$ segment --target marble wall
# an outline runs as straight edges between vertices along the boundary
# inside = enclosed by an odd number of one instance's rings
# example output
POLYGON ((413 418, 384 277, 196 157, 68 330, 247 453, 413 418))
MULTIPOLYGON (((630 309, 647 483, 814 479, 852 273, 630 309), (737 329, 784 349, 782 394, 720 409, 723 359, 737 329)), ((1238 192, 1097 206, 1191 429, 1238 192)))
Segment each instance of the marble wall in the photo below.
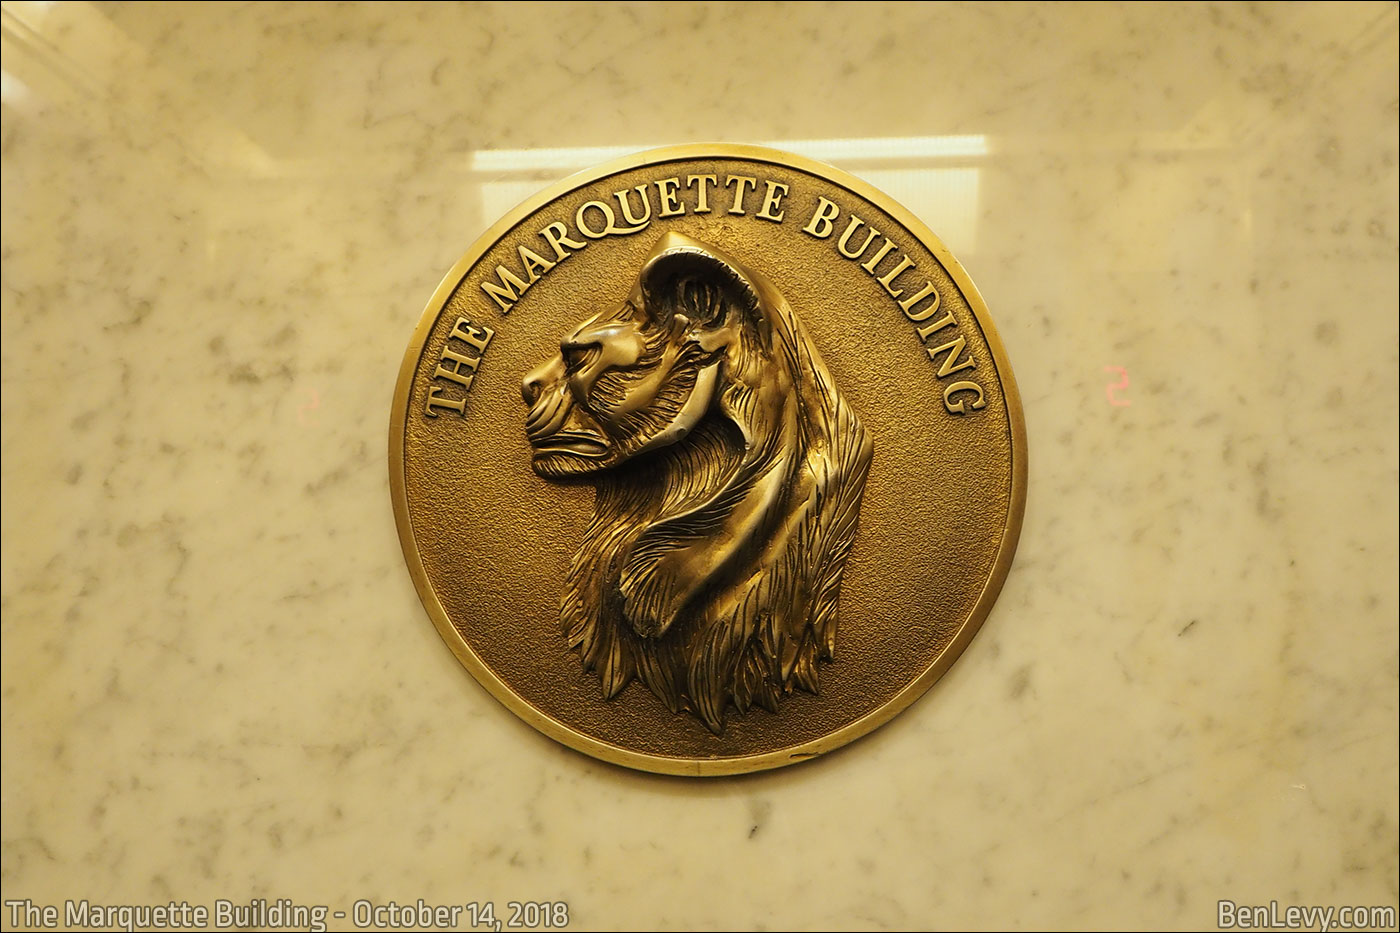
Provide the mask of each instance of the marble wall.
POLYGON ((1287 906, 1397 905, 1397 12, 1395 2, 1222 5, 324 4, 3 3, 3 20, 3 897, 42 904, 289 899, 349 911, 354 902, 568 901, 574 929, 1214 927, 1218 901, 1287 906), (828 160, 885 188, 937 230, 980 286, 1008 348, 1025 403, 1031 455, 1029 503, 1017 561, 988 623, 948 677, 890 725, 834 755, 775 773, 700 781, 628 773, 555 745, 492 701, 446 650, 415 596, 395 535, 384 462, 390 397, 403 347, 439 278, 500 212, 549 181, 618 152, 702 140, 765 142, 828 160))

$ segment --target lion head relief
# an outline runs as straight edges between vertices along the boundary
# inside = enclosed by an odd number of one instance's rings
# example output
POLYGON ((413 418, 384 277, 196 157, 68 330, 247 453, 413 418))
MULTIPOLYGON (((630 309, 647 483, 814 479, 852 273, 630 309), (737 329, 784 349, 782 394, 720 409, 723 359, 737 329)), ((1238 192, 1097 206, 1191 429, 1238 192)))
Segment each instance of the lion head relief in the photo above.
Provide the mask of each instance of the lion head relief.
POLYGON ((561 610, 564 633, 587 669, 600 672, 605 697, 613 697, 638 677, 674 712, 691 711, 718 735, 731 701, 741 714, 755 704, 772 711, 793 687, 818 692, 818 661, 834 657, 838 595, 873 447, 793 311, 771 283, 710 246, 671 232, 657 242, 624 300, 586 319, 561 341, 560 352, 526 376, 523 386, 534 471, 546 480, 585 477, 596 485, 595 513, 569 569, 561 610))

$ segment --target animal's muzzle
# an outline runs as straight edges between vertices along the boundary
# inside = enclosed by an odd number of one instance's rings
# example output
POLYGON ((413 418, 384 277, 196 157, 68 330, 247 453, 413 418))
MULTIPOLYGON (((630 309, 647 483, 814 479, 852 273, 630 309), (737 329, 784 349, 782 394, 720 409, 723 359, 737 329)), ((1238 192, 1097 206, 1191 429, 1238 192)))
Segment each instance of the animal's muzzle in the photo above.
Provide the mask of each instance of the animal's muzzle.
POLYGON ((532 406, 536 405, 544 391, 547 387, 561 383, 565 374, 562 358, 555 357, 538 366, 529 372, 523 380, 521 390, 523 399, 526 404, 532 406))

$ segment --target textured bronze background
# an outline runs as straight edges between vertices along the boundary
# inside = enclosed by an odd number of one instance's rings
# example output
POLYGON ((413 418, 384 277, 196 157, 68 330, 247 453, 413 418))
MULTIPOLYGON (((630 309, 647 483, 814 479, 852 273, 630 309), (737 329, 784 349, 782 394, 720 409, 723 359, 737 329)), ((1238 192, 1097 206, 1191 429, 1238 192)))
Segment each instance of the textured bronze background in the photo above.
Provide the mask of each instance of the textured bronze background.
MULTIPOLYGON (((581 751, 629 766, 667 773, 718 774, 770 768, 823 753, 869 731, 911 703, 953 662, 985 618, 1010 566, 1025 503, 1025 429, 1010 368, 980 297, 961 267, 922 223, 866 184, 818 162, 755 147, 708 145, 658 149, 584 172, 532 197, 490 229, 444 279, 416 330, 400 373, 390 431, 390 480, 400 536, 420 595, 448 645, 484 686, 530 724, 581 751), (544 482, 531 471, 519 380, 583 318, 623 298, 659 235, 672 230, 712 243, 768 277, 797 311, 842 391, 873 436, 875 452, 842 589, 835 661, 822 665, 820 696, 794 692, 775 714, 757 709, 731 719, 718 737, 692 716, 671 714, 644 686, 634 683, 613 700, 603 700, 597 673, 585 673, 559 631, 560 585, 591 513, 593 488, 544 482), (501 266, 521 274, 520 244, 555 260, 539 230, 562 220, 577 241, 576 210, 590 199, 618 206, 614 192, 648 185, 653 212, 644 232, 593 239, 548 270, 504 313, 480 287, 501 266), (432 378, 459 316, 491 331, 461 413, 439 407, 427 416, 430 390, 460 401, 456 385, 432 378), (731 214, 734 188, 710 188, 708 213, 659 217, 656 181, 706 174, 757 178, 740 214, 731 214), (916 269, 893 283, 907 297, 931 280, 956 323, 925 340, 879 280, 906 254, 916 269), (857 262, 840 256, 836 246, 851 211, 897 245, 869 274, 863 267, 884 241, 878 237, 857 262), (959 379, 975 379, 985 392, 986 407, 956 415, 945 406, 944 391, 959 379), (821 197, 842 207, 829 237, 804 233, 821 197), (769 181, 787 187, 772 221, 759 218, 769 181), (927 352, 957 336, 967 341, 955 360, 927 352), (940 368, 972 358, 976 366, 939 378, 940 368)), ((697 191, 680 188, 679 202, 693 208, 697 191)))

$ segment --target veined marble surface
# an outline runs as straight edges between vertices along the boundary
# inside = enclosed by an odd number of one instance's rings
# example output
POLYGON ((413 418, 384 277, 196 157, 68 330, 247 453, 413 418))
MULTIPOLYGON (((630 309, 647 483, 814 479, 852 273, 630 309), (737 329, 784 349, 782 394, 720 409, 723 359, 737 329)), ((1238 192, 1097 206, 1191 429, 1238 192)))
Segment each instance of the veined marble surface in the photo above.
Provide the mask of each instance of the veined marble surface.
POLYGON ((1260 906, 1397 905, 1397 4, 1159 5, 332 5, 4 3, 3 41, 3 897, 44 904, 289 899, 306 904, 567 900, 572 928, 1214 927, 1219 899, 1260 906), (865 175, 939 231, 984 292, 1022 387, 1030 442, 1030 499, 1017 560, 990 620, 948 677, 890 725, 832 756, 770 774, 699 781, 628 773, 557 746, 492 701, 446 650, 415 596, 394 531, 384 464, 389 405, 401 352, 440 276, 502 211, 549 181, 620 151, 699 140, 775 143, 865 175))

